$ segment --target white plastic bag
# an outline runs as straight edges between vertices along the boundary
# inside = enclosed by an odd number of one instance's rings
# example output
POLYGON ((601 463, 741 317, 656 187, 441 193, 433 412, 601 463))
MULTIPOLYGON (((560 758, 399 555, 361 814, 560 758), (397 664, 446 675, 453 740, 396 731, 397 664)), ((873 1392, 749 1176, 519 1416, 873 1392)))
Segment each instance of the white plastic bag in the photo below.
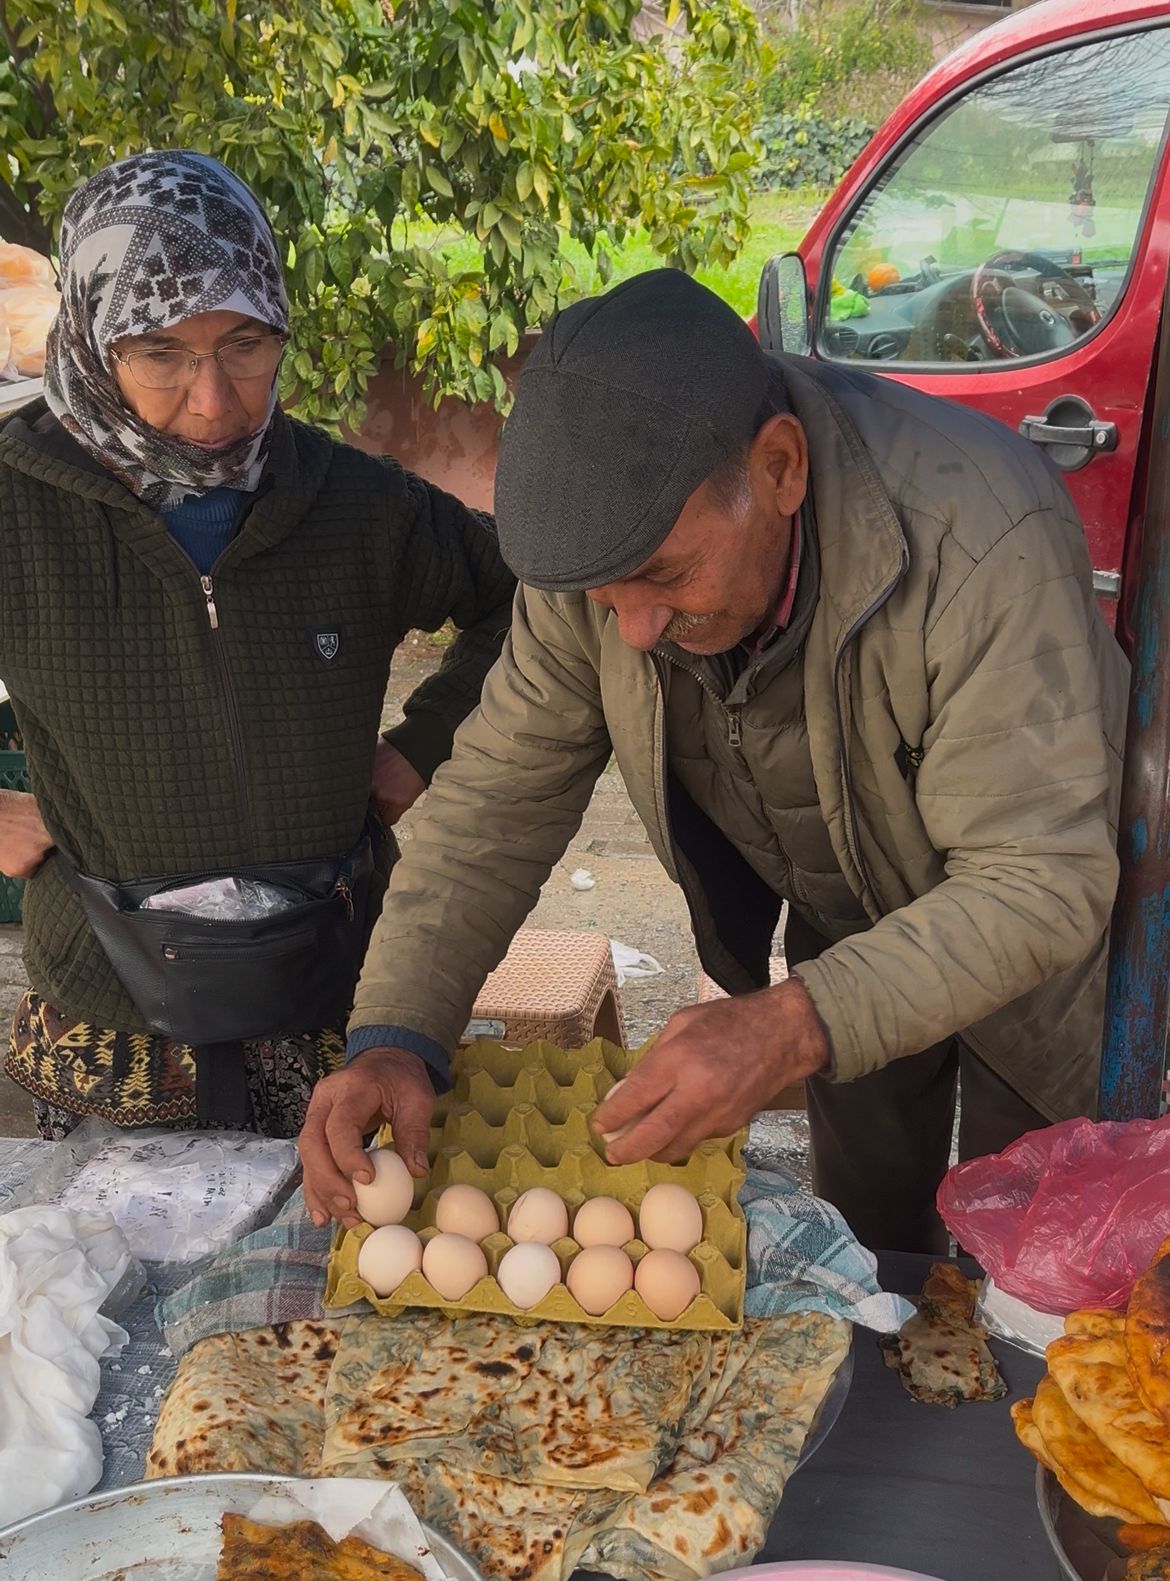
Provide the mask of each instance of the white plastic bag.
POLYGON ((645 978, 660 974, 665 970, 655 958, 618 940, 611 940, 611 950, 618 988, 624 986, 627 981, 645 978))
POLYGON ((226 921, 250 921, 276 914, 296 906, 303 898, 290 891, 266 883, 231 876, 160 891, 142 900, 142 909, 168 911, 226 921))
POLYGON ((43 1203, 74 1210, 101 1209, 111 1214, 135 1256, 145 1262, 187 1263, 220 1251, 273 1213, 294 1180, 298 1164, 295 1143, 226 1130, 181 1131, 119 1129, 92 1115, 52 1150, 48 1163, 30 1177, 13 1199, 12 1207, 43 1203))

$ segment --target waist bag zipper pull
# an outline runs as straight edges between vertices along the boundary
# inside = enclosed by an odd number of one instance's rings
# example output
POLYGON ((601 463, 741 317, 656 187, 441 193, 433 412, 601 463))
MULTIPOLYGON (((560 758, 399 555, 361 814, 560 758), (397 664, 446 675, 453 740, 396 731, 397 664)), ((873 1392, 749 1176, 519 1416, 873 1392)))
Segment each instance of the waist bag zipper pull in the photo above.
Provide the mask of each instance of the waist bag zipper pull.
POLYGON ((355 916, 352 892, 348 883, 343 879, 338 879, 336 886, 336 892, 340 894, 345 905, 348 920, 352 922, 355 916))

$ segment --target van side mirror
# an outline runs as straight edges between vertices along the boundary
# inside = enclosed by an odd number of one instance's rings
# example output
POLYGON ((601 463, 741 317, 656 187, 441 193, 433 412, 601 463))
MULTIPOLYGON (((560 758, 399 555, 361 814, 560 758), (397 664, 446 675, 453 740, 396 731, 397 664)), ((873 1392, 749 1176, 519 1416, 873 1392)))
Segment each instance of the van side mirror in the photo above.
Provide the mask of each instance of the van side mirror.
POLYGON ((758 296, 757 321, 759 340, 765 350, 808 356, 811 342, 807 282, 803 262, 797 252, 773 256, 765 265, 761 274, 758 296))

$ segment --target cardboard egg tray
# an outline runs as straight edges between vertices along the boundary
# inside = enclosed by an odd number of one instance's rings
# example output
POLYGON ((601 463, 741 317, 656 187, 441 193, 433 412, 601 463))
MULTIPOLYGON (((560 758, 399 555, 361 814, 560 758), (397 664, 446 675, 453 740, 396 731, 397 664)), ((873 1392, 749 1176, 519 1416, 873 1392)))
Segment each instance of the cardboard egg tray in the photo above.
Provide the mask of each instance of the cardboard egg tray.
MULTIPOLYGON (((742 1326, 746 1263, 746 1223, 737 1195, 745 1177, 740 1155, 743 1134, 702 1144, 685 1164, 642 1163, 611 1167, 588 1123, 607 1091, 630 1070, 640 1054, 597 1039, 579 1050, 565 1050, 540 1041, 518 1051, 481 1039, 456 1053, 453 1063, 453 1090, 438 1099, 429 1148, 430 1176, 416 1183, 415 1204, 404 1222, 426 1243, 435 1233, 436 1202, 445 1186, 463 1182, 483 1189, 498 1207, 501 1229, 481 1243, 490 1271, 457 1303, 441 1297, 419 1271, 411 1273, 389 1297, 378 1297, 357 1272, 358 1252, 371 1227, 337 1231, 329 1258, 325 1305, 337 1308, 364 1299, 380 1314, 394 1318, 406 1307, 439 1308, 453 1315, 472 1312, 503 1313, 519 1321, 548 1321, 690 1330, 730 1330, 742 1326), (625 1204, 637 1222, 637 1207, 649 1187, 665 1180, 681 1184, 695 1195, 702 1209, 704 1236, 690 1256, 700 1275, 700 1293, 671 1323, 657 1317, 633 1289, 601 1316, 585 1313, 562 1281, 579 1246, 568 1236, 551 1247, 561 1263, 562 1279, 541 1302, 526 1311, 509 1302, 494 1276, 511 1242, 503 1228, 516 1197, 533 1186, 549 1187, 568 1204, 571 1227, 577 1206, 587 1198, 607 1195, 625 1204)), ((636 1239, 624 1248, 635 1264, 649 1249, 636 1239)), ((380 1145, 392 1142, 388 1127, 377 1139, 380 1145)))

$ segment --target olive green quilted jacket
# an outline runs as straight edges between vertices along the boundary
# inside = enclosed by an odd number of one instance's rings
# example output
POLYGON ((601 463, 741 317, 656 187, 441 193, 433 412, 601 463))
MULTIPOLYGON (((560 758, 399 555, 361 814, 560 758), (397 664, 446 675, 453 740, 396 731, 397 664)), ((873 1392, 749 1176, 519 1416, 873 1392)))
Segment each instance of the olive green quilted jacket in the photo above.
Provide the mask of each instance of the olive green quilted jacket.
MULTIPOLYGON (((449 753, 453 731, 474 705, 508 626, 513 580, 499 557, 491 520, 412 474, 278 414, 267 479, 237 535, 203 580, 158 516, 88 458, 38 402, 0 424, 0 665, 24 739, 32 787, 53 840, 89 872, 119 880, 343 853, 360 837, 368 801, 371 765, 392 653, 409 628, 435 629, 450 617, 461 630, 440 671, 414 691, 392 741, 426 780, 449 753)), ((142 1020, 118 983, 52 855, 25 889, 26 963, 32 987, 58 1009, 104 1027, 141 1031, 142 1020)))

